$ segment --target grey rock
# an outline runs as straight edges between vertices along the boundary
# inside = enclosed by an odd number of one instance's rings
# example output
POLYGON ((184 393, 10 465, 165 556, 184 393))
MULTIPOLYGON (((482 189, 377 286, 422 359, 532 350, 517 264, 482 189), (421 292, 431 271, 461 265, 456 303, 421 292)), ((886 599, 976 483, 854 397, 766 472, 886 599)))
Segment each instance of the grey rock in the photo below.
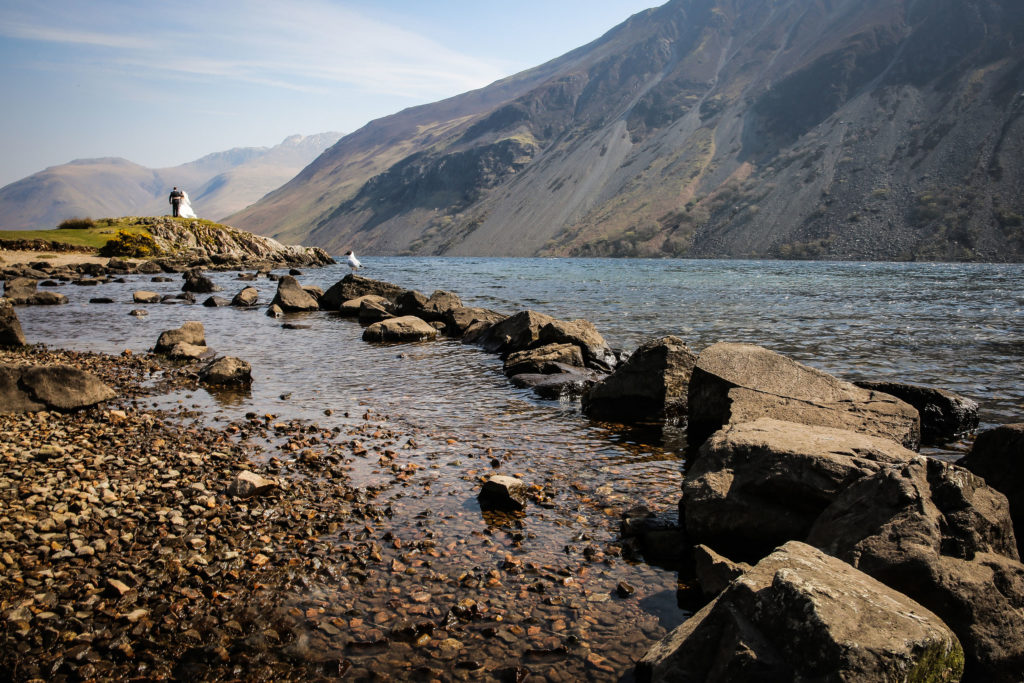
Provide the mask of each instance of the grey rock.
POLYGON ((695 446, 725 424, 750 422, 763 416, 798 423, 846 429, 891 439, 911 449, 917 450, 920 440, 920 420, 916 409, 891 395, 866 390, 764 348, 747 344, 717 343, 701 352, 693 369, 688 396, 688 431, 691 444, 695 446))
POLYGON ((959 680, 963 666, 963 654, 957 638, 943 622, 928 609, 843 562, 803 543, 789 542, 759 562, 755 567, 730 583, 719 596, 646 652, 636 667, 638 681, 696 681, 740 683, 758 681, 826 680, 832 681, 959 680))
POLYGON ((623 422, 654 421, 676 418, 686 414, 689 381, 697 357, 679 337, 667 336, 644 343, 610 375, 589 389, 583 396, 583 411, 592 418, 623 422))
POLYGON ((43 403, 49 408, 64 411, 73 411, 92 406, 115 397, 116 393, 94 375, 70 366, 58 365, 25 367, 21 369, 18 384, 32 401, 43 403))

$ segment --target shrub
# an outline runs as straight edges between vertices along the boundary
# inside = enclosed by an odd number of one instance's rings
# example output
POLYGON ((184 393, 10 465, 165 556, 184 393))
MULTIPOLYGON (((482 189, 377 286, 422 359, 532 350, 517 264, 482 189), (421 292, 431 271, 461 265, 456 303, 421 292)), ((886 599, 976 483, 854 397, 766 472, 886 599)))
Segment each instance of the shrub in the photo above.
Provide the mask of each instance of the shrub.
POLYGON ((152 236, 145 233, 132 233, 124 231, 118 231, 116 237, 108 241, 105 246, 100 249, 100 254, 104 256, 111 256, 142 258, 158 255, 160 251, 152 236))
POLYGON ((87 217, 83 218, 73 217, 63 221, 58 225, 58 229, 89 229, 95 227, 95 223, 92 218, 87 217))

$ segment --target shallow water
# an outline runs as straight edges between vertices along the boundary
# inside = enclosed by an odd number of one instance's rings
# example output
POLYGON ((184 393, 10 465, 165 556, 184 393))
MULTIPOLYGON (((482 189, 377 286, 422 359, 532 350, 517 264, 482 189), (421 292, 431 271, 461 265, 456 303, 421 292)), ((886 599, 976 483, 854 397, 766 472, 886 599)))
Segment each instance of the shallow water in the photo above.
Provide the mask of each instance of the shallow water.
MULTIPOLYGON (((459 542, 461 549, 437 563, 454 574, 499 551, 515 547, 536 562, 557 566, 581 534, 592 533, 595 542, 613 543, 618 512, 638 503, 669 512, 676 507, 682 476, 683 437, 617 428, 583 419, 576 404, 542 401, 507 384, 498 358, 456 341, 380 347, 362 342, 359 323, 327 313, 295 314, 285 320, 310 327, 291 331, 263 314, 277 283, 237 281, 235 273, 211 273, 227 299, 248 284, 259 288, 262 307, 252 310, 181 305, 137 305, 130 302, 133 290, 179 293, 182 279, 154 284, 149 276, 128 276, 128 283, 96 287, 60 286, 72 303, 58 307, 21 307, 17 311, 28 339, 59 347, 115 353, 150 349, 160 332, 192 319, 204 322, 208 344, 220 354, 240 356, 253 365, 254 384, 250 393, 211 395, 204 390, 158 399, 155 403, 182 402, 221 422, 252 411, 315 421, 324 428, 356 429, 366 413, 416 436, 421 467, 415 490, 393 485, 381 495, 405 521, 427 508, 438 517, 439 546, 459 542), (524 537, 512 543, 516 532, 482 516, 474 500, 479 480, 497 457, 501 471, 559 491, 551 509, 529 511, 523 523, 524 537), (110 296, 119 304, 88 304, 94 296, 110 296), (127 314, 136 307, 150 313, 141 320, 127 314)), ((527 307, 561 318, 590 319, 612 345, 631 349, 650 337, 676 334, 696 351, 719 340, 758 343, 846 379, 887 379, 945 387, 979 401, 983 426, 1019 421, 1024 410, 1024 278, 1019 265, 845 263, 580 259, 368 258, 361 274, 425 292, 440 288, 458 293, 465 303, 510 313, 527 307)), ((642 644, 616 649, 622 620, 654 638, 686 615, 674 606, 675 574, 651 565, 621 562, 597 572, 587 591, 611 591, 619 580, 638 586, 639 598, 625 615, 620 601, 594 602, 591 610, 607 623, 604 648, 621 675, 642 644)), ((355 464, 356 483, 371 486, 390 480, 389 472, 372 460, 355 464)), ((334 266, 300 275, 300 282, 328 288, 348 271, 347 267, 334 266)))

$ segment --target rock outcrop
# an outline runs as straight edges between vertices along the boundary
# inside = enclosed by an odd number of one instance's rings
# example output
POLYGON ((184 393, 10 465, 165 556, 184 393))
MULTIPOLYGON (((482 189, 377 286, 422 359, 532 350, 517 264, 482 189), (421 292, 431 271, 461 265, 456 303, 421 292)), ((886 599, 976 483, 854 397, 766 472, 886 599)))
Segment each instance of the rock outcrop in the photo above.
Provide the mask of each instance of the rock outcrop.
POLYGON ((717 343, 702 351, 694 366, 688 394, 688 428, 691 446, 696 446, 723 425, 747 422, 765 417, 799 423, 845 429, 891 439, 911 449, 917 450, 920 440, 920 421, 916 409, 890 395, 866 390, 764 348, 747 344, 717 343))
POLYGON ((933 612, 846 563, 798 541, 785 544, 728 585, 719 596, 650 649, 637 665, 637 679, 651 682, 692 681, 732 683, 799 680, 872 681, 905 680, 958 681, 965 665, 961 646, 954 634, 933 612))
POLYGON ((274 239, 217 224, 197 220, 186 223, 163 217, 137 219, 152 237, 160 253, 188 261, 206 260, 216 263, 252 264, 260 261, 270 265, 303 266, 320 266, 335 263, 328 253, 321 248, 284 245, 274 239))
POLYGON ((653 421, 675 418, 686 415, 688 388, 696 357, 679 337, 668 336, 644 343, 610 375, 590 388, 583 396, 583 411, 592 418, 624 422, 653 421))

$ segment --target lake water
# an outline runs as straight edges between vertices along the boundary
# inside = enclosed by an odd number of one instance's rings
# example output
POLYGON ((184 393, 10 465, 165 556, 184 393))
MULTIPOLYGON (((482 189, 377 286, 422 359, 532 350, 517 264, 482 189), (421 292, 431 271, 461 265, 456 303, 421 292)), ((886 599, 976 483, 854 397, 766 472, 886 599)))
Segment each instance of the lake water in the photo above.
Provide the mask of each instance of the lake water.
MULTIPOLYGON (((153 346, 160 332, 194 319, 204 323, 208 344, 220 354, 243 357, 253 365, 254 384, 249 395, 211 395, 202 390, 155 400, 192 405, 211 421, 235 419, 252 410, 315 421, 323 427, 355 428, 367 410, 416 436, 435 494, 386 491, 400 519, 428 507, 446 520, 441 536, 461 543, 490 526, 475 506, 475 491, 492 455, 503 458, 503 473, 521 474, 531 482, 586 493, 555 499, 556 508, 527 515, 528 540, 519 537, 515 546, 539 562, 564 562, 564 549, 587 532, 606 542, 614 540, 618 512, 638 503, 664 512, 675 509, 682 479, 683 434, 627 430, 583 418, 576 403, 543 401, 508 384, 498 358, 456 341, 397 346, 364 344, 358 322, 327 313, 295 314, 285 320, 310 327, 290 330, 263 313, 277 286, 265 278, 253 283, 237 281, 235 273, 211 273, 227 299, 248 284, 260 289, 260 309, 207 308, 197 305, 149 305, 147 318, 130 317, 132 291, 142 289, 177 294, 182 282, 152 283, 150 276, 129 276, 129 283, 94 287, 60 286, 72 301, 64 307, 19 307, 18 314, 28 339, 60 347, 114 353, 130 348, 138 354, 153 346), (113 297, 115 304, 88 304, 96 295, 113 297)), ((846 379, 887 379, 946 388, 979 401, 983 427, 1022 420, 1024 407, 1024 276, 1020 265, 853 263, 589 259, 365 258, 362 275, 429 293, 438 288, 458 293, 465 303, 509 313, 528 308, 565 319, 584 318, 593 322, 612 346, 633 349, 645 339, 674 333, 697 351, 718 340, 759 344, 846 379)), ((599 613, 611 662, 621 674, 647 643, 686 616, 674 606, 675 573, 640 563, 620 563, 591 581, 627 581, 652 598, 632 604, 633 613, 599 613), (625 626, 647 634, 626 649, 618 645, 625 626)), ((299 281, 326 289, 349 272, 345 266, 306 271, 299 281)), ((370 486, 385 480, 386 473, 369 463, 354 473, 370 486)), ((446 558, 453 573, 461 563, 479 562, 469 547, 465 557, 446 558)), ((592 610, 628 609, 615 601, 593 604, 592 610)))

